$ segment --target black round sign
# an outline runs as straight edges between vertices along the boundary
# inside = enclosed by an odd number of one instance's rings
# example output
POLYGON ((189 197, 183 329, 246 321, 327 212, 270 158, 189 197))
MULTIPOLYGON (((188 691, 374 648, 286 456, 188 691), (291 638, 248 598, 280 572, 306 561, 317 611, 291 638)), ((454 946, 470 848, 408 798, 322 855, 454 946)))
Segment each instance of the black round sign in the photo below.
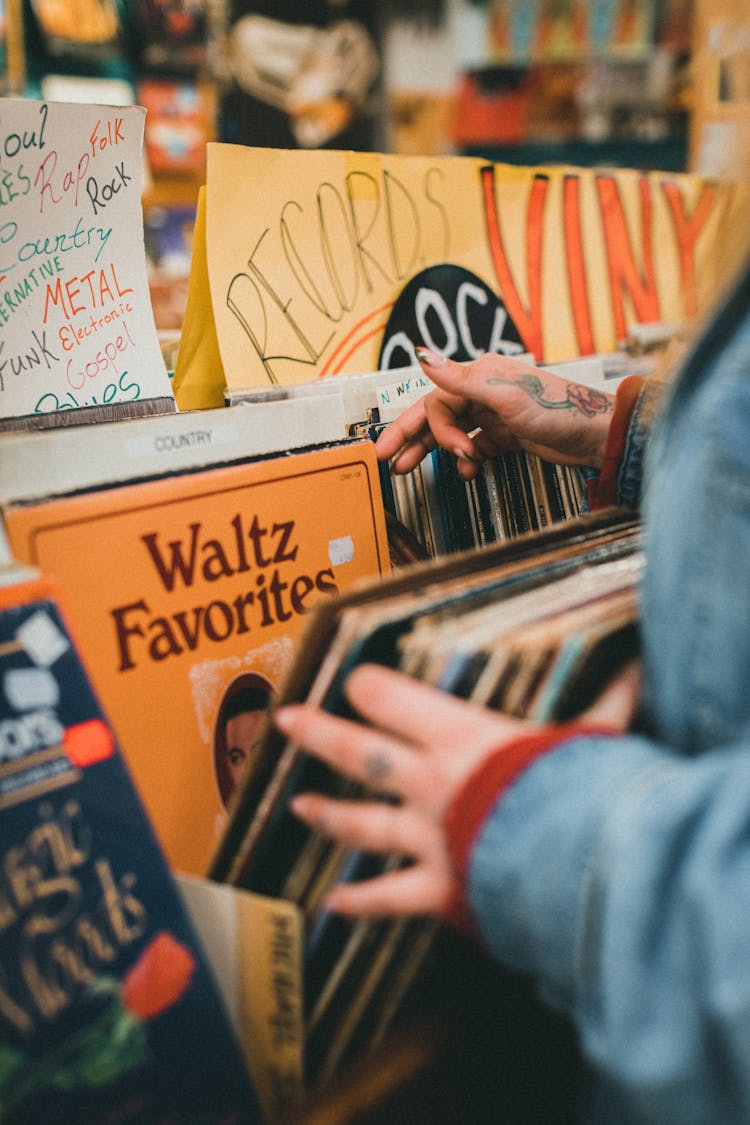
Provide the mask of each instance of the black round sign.
POLYGON ((415 347, 423 346, 458 361, 472 360, 487 352, 497 352, 513 355, 525 350, 519 333, 502 300, 476 275, 462 267, 450 264, 442 264, 425 269, 410 280, 396 299, 384 332, 378 365, 381 370, 416 365, 415 347))

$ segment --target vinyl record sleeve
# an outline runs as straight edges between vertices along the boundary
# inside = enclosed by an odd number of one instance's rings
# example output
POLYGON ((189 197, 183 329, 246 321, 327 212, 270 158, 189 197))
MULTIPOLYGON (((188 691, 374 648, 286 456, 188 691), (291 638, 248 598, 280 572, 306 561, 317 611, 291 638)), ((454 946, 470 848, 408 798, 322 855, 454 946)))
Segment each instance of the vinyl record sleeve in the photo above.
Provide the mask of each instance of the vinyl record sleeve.
POLYGON ((391 570, 374 448, 369 441, 356 441, 48 499, 5 509, 6 530, 16 556, 56 576, 63 589, 95 683, 121 740, 123 751, 172 866, 181 871, 203 875, 222 832, 232 798, 232 778, 228 779, 222 718, 228 697, 253 684, 268 705, 281 686, 306 617, 317 604, 361 579, 391 570))
POLYGON ((112 730, 82 663, 58 588, 43 578, 0 589, 0 808, 0 838, 5 876, 0 957, 2 970, 0 1112, 6 1125, 42 1121, 65 1125, 150 1121, 254 1125, 262 1119, 240 1052, 197 935, 184 908, 112 730))

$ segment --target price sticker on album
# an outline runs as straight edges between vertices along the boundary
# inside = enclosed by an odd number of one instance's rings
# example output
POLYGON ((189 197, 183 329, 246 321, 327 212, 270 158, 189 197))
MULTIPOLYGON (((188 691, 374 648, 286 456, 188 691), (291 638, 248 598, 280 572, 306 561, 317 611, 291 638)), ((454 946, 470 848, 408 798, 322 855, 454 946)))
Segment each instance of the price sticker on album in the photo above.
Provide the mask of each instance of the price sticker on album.
POLYGON ((343 536, 329 542, 328 554, 331 565, 336 566, 352 562, 354 558, 354 544, 351 536, 343 536))

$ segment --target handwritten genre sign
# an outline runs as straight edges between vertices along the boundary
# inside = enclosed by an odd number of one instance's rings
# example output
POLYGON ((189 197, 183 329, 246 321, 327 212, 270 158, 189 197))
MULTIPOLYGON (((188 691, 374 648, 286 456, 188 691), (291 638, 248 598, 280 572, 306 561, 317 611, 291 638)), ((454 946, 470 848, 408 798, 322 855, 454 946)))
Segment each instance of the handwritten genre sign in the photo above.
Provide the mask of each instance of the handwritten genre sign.
POLYGON ((92 406, 107 406, 172 395, 155 329, 147 279, 142 223, 140 169, 145 112, 142 108, 71 104, 0 98, 0 418, 5 419, 92 406))
POLYGON ((685 174, 562 167, 519 168, 470 157, 428 157, 325 151, 281 151, 212 143, 208 147, 205 242, 208 280, 222 365, 229 389, 302 382, 318 377, 407 366, 415 363, 414 348, 420 343, 461 360, 486 352, 530 352, 540 361, 555 362, 616 348, 633 323, 688 320, 705 309, 721 288, 722 240, 734 238, 748 197, 747 188, 685 174))

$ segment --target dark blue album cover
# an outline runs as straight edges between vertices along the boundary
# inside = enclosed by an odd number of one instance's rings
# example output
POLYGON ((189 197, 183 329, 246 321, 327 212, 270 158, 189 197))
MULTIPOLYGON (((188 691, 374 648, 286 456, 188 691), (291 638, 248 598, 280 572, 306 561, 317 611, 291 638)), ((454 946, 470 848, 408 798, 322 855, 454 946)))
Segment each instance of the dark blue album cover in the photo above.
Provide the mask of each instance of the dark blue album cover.
POLYGON ((261 1119, 245 1066, 201 950, 118 748, 117 741, 97 701, 63 617, 54 588, 41 578, 0 586, 0 1120, 6 1125, 43 1121, 49 1125, 178 1125, 248 1125, 261 1119))

